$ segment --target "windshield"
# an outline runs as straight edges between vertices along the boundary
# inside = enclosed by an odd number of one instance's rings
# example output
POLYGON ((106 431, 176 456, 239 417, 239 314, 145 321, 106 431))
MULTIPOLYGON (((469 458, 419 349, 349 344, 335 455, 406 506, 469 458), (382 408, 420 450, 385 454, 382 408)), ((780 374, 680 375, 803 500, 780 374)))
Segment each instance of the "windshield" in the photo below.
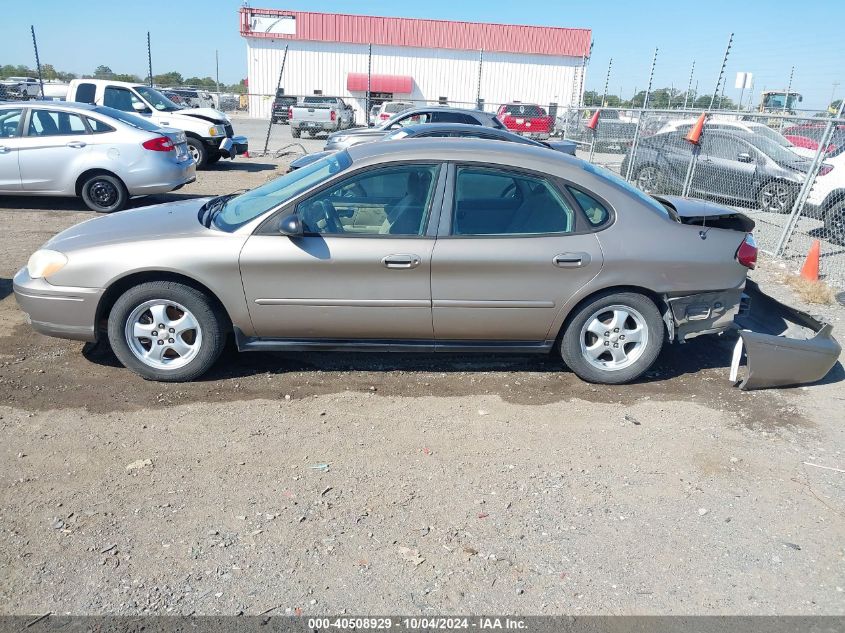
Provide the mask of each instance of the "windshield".
POLYGON ((147 86, 134 86, 135 90, 158 111, 170 112, 183 109, 183 107, 175 103, 156 90, 147 86))
POLYGON ((637 198, 662 216, 670 218, 670 214, 664 206, 654 198, 632 185, 627 181, 616 174, 608 170, 586 162, 582 165, 585 170, 602 178, 616 185, 637 198))
POLYGON ((220 208, 212 220, 214 226, 221 230, 231 232, 285 202, 345 169, 353 163, 346 151, 331 154, 313 163, 291 172, 264 185, 229 200, 220 208))

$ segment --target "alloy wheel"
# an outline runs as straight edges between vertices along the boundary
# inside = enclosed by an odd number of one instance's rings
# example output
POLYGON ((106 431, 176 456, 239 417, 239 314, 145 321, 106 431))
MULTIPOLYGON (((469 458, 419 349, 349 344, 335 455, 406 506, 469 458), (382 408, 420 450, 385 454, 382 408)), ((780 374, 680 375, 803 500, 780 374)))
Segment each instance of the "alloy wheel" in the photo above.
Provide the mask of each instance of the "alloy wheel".
POLYGON ((599 309, 586 320, 580 334, 581 353, 587 362, 597 368, 606 371, 616 371, 630 366, 640 358, 648 345, 648 330, 645 318, 635 309, 622 305, 612 305, 599 309))
POLYGON ((125 323, 125 338, 129 348, 135 357, 147 366, 157 369, 175 369, 187 365, 198 353, 202 344, 202 331, 198 321, 191 312, 179 303, 162 299, 154 299, 138 305, 130 314, 125 323))
POLYGON ((782 183, 774 182, 776 183, 770 183, 764 187, 760 194, 760 202, 761 210, 774 213, 787 213, 791 211, 793 192, 791 188, 782 183))
POLYGON ((657 191, 660 183, 660 173, 656 167, 650 166, 646 166, 638 172, 636 183, 638 188, 647 193, 652 193, 657 191))

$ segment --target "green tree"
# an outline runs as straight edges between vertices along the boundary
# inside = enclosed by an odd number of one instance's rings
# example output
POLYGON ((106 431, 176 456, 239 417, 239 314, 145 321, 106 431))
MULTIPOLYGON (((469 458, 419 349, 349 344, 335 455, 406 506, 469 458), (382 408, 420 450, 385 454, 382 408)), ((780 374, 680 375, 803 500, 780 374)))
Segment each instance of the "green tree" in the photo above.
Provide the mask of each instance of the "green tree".
POLYGON ((114 73, 110 67, 103 65, 99 65, 101 66, 97 66, 94 72, 94 78, 103 79, 111 79, 114 73))
POLYGON ((165 73, 153 75, 153 83, 156 85, 169 87, 174 86, 179 86, 184 84, 183 76, 178 72, 173 71, 165 73))

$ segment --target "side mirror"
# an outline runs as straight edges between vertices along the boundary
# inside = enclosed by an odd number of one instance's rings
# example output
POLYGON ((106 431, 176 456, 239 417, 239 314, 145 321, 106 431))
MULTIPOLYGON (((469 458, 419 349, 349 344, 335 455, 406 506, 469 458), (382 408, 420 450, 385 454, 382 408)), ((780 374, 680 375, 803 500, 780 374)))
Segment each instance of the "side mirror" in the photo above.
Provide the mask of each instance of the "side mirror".
POLYGON ((748 153, 743 152, 737 155, 737 159, 739 162, 746 163, 751 163, 754 161, 753 160, 752 156, 748 153))
POLYGON ((298 215, 294 214, 290 214, 281 220, 279 226, 279 232, 283 235, 294 237, 302 236, 304 233, 302 223, 298 215))
POLYGON ((135 100, 132 104, 133 110, 138 113, 143 113, 148 112, 148 109, 144 103, 135 100))

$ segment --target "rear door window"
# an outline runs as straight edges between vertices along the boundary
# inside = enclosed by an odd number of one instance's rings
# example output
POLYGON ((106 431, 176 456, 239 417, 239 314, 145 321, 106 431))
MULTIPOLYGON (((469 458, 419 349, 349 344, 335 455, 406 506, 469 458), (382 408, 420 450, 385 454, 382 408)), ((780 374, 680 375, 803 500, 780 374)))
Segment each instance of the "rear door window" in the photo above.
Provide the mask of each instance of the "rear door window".
POLYGON ((81 103, 95 104, 96 92, 96 85, 89 83, 80 83, 77 87, 75 98, 74 101, 81 103))
POLYGON ((462 166, 457 168, 452 224, 452 234, 456 236, 505 236, 538 235, 553 233, 567 233, 574 230, 575 219, 573 210, 551 184, 544 178, 494 168, 462 166))
POLYGON ((593 197, 582 191, 573 187, 566 187, 584 212, 590 225, 597 227, 606 223, 610 219, 610 214, 604 205, 593 197))
POLYGON ((462 113, 448 112, 434 112, 433 114, 432 121, 436 123, 453 123, 466 124, 479 125, 479 122, 475 118, 462 113))
POLYGON ((130 90, 123 88, 111 86, 106 86, 104 93, 104 106, 127 112, 135 112, 133 105, 135 102, 143 104, 146 109, 146 104, 139 100, 130 90))

